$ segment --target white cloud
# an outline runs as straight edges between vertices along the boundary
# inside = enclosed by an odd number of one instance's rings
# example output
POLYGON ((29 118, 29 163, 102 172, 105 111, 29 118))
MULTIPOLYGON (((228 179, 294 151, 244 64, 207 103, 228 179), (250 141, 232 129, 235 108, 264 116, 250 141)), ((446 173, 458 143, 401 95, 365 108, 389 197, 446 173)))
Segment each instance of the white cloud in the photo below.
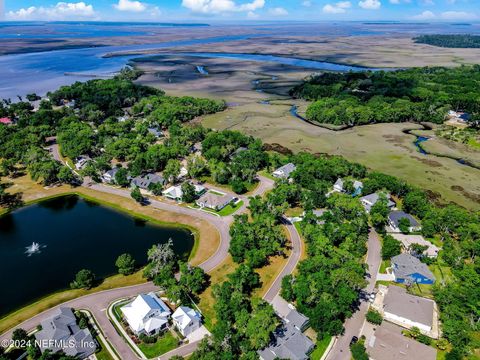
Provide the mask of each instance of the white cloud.
POLYGON ((412 17, 412 19, 417 20, 435 20, 433 19, 442 20, 455 20, 474 19, 478 19, 477 15, 473 13, 469 13, 461 11, 449 11, 443 12, 437 15, 431 11, 425 11, 421 13, 412 17))
POLYGON ((182 6, 196 13, 213 14, 223 13, 230 12, 254 12, 255 10, 263 8, 265 4, 265 0, 254 0, 248 3, 237 4, 234 0, 182 0, 182 6))
POLYGON ((288 11, 285 9, 281 7, 276 7, 269 10, 269 14, 271 14, 273 16, 284 16, 288 15, 288 11))
POLYGON ((435 14, 431 11, 423 11, 423 12, 419 14, 412 17, 415 20, 426 20, 433 19, 435 18, 435 14))
POLYGON ((302 6, 306 7, 310 7, 312 6, 312 2, 310 0, 306 0, 302 2, 302 6))
POLYGON ((341 1, 334 4, 327 4, 323 7, 322 11, 325 13, 332 14, 338 14, 345 13, 347 9, 351 7, 351 3, 348 1, 341 1))
POLYGON ((113 5, 116 9, 120 11, 131 12, 142 12, 146 10, 147 8, 146 4, 143 3, 139 1, 122 0, 118 0, 118 4, 113 5))
POLYGON ((256 13, 252 11, 249 11, 247 14, 247 18, 251 19, 255 19, 259 18, 259 15, 256 13))
POLYGON ((369 10, 376 10, 380 9, 381 5, 381 4, 380 0, 365 0, 363 1, 359 1, 359 3, 358 3, 361 8, 369 10))
POLYGON ((33 6, 26 8, 22 8, 16 11, 9 11, 7 14, 7 18, 13 20, 63 20, 82 19, 95 17, 96 14, 92 5, 88 5, 83 2, 74 3, 58 2, 56 5, 47 7, 42 6, 38 7, 33 6))

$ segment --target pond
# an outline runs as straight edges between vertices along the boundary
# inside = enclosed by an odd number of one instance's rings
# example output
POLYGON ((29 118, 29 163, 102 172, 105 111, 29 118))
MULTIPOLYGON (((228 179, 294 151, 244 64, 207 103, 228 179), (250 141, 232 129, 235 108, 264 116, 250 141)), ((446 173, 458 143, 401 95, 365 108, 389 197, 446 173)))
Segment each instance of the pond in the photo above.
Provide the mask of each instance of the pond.
POLYGON ((136 259, 137 265, 144 265, 147 260, 146 252, 152 245, 166 242, 172 237, 175 252, 182 259, 187 260, 194 244, 194 237, 189 231, 176 228, 161 227, 75 196, 65 196, 26 207, 0 217, 0 272, 2 279, 2 287, 0 301, 0 316, 34 301, 53 292, 68 288, 76 273, 83 268, 91 269, 99 279, 116 273, 115 260, 121 253, 130 253, 136 259), (28 254, 27 249, 34 242, 39 244, 39 252, 28 254))

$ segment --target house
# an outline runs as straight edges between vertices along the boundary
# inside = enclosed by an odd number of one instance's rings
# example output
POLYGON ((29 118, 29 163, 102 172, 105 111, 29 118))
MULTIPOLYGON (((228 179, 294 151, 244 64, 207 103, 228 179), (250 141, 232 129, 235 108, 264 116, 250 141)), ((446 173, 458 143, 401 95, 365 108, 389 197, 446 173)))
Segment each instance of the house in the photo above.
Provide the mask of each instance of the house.
MULTIPOLYGON (((360 199, 361 202, 367 212, 370 212, 371 207, 377 202, 380 198, 381 193, 376 192, 362 197, 360 199)), ((395 203, 391 200, 390 194, 385 194, 387 198, 387 207, 391 209, 395 207, 395 203)))
POLYGON ((290 325, 295 327, 298 330, 303 332, 308 326, 309 324, 309 318, 295 310, 296 309, 291 309, 285 318, 285 322, 290 325))
POLYGON ((257 352, 261 360, 287 359, 294 360, 305 360, 309 359, 309 354, 313 351, 315 344, 299 330, 295 327, 287 323, 279 327, 274 333, 275 340, 266 348, 257 352))
POLYGON ((121 310, 131 330, 137 335, 144 334, 150 336, 154 335, 168 328, 169 320, 171 313, 170 309, 167 306, 155 293, 152 292, 147 294, 141 294, 136 297, 134 301, 122 307, 121 310))
POLYGON ((178 179, 182 179, 188 175, 188 171, 186 167, 184 166, 181 167, 178 177, 176 178, 178 179))
POLYGON ((172 316, 173 323, 180 333, 185 337, 201 327, 201 315, 197 311, 185 306, 181 306, 176 309, 172 316))
POLYGON ((88 329, 81 329, 77 324, 75 316, 71 308, 65 307, 60 307, 53 310, 52 315, 41 322, 41 330, 34 334, 36 341, 42 353, 49 350, 53 353, 61 351, 65 353, 65 355, 77 357, 81 359, 88 357, 96 351, 97 345, 88 329))
POLYGON ((6 117, 2 117, 1 119, 0 117, 0 124, 7 125, 12 125, 13 123, 13 122, 10 118, 6 117))
POLYGON ((162 131, 157 129, 157 128, 150 127, 147 129, 148 133, 149 133, 153 135, 157 138, 159 138, 165 135, 163 133, 162 131))
POLYGON ((78 170, 83 170, 86 166, 89 161, 91 161, 91 158, 87 156, 79 156, 76 160, 75 164, 75 168, 78 170))
MULTIPOLYGON (((344 186, 344 182, 343 179, 339 178, 338 178, 333 187, 333 189, 334 191, 342 193, 345 192, 343 186, 344 186)), ((363 187, 363 183, 359 181, 355 180, 356 181, 353 181, 354 192, 351 194, 355 196, 360 195, 363 187)))
POLYGON ((400 331, 396 331, 390 328, 389 324, 383 324, 377 327, 374 333, 366 342, 366 350, 371 360, 397 360, 401 359, 410 360, 436 360, 437 350, 430 346, 425 345, 417 341, 402 335, 400 331))
POLYGON ((242 152, 247 151, 245 150, 249 150, 245 147, 241 147, 237 148, 229 157, 231 161, 235 157, 242 152))
POLYGON ((193 144, 191 148, 191 152, 194 153, 196 153, 200 154, 202 152, 203 148, 203 146, 201 142, 196 142, 198 143, 193 144))
POLYGON ((413 327, 419 328, 423 333, 428 334, 432 329, 434 316, 434 301, 432 300, 412 295, 407 293, 406 289, 398 286, 390 285, 383 300, 383 309, 384 319, 406 328, 409 329, 413 327))
POLYGON ((162 194, 164 196, 172 200, 179 201, 181 201, 183 197, 183 192, 181 188, 181 186, 170 186, 170 187, 163 191, 162 194))
POLYGON ((410 215, 402 211, 397 210, 395 211, 391 211, 388 216, 388 222, 390 227, 393 232, 401 232, 400 227, 399 229, 400 220, 403 219, 407 219, 409 223, 408 231, 413 232, 421 230, 421 227, 417 220, 410 215))
POLYGON ((120 170, 120 167, 114 167, 113 169, 109 170, 102 175, 102 181, 106 183, 115 183, 115 177, 116 173, 120 170))
POLYGON ((210 191, 201 196, 196 202, 197 205, 202 208, 208 208, 216 211, 220 211, 232 202, 233 202, 235 198, 232 195, 223 193, 213 192, 210 191))
POLYGON ((133 187, 137 187, 144 190, 148 190, 150 189, 150 185, 154 184, 158 184, 165 185, 167 182, 163 177, 157 174, 153 173, 148 173, 150 174, 147 174, 135 177, 131 182, 131 186, 133 187))
POLYGON ((402 243, 403 248, 407 251, 409 251, 412 244, 416 244, 428 247, 427 248, 422 255, 433 258, 437 257, 440 250, 440 248, 434 245, 430 242, 426 240, 420 235, 415 235, 396 233, 392 233, 391 236, 402 243))
POLYGON ((411 255, 406 253, 401 254, 391 258, 392 268, 393 274, 395 278, 395 282, 400 283, 408 283, 429 284, 433 284, 435 281, 435 277, 426 264, 422 263, 419 259, 411 255))
POLYGON ((290 177, 291 173, 295 171, 296 170, 296 166, 292 163, 287 163, 289 164, 284 165, 273 172, 272 175, 277 178, 282 178, 287 179, 290 177))

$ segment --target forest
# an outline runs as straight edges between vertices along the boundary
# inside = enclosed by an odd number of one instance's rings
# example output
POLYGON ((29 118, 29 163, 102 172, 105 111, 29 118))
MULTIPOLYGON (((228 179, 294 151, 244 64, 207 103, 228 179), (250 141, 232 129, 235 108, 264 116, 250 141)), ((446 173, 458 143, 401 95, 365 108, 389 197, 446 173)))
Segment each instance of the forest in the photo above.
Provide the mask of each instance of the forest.
POLYGON ((443 123, 449 110, 462 111, 469 113, 474 121, 480 117, 480 97, 478 93, 478 88, 480 84, 480 65, 472 65, 449 69, 441 67, 414 68, 405 70, 350 73, 325 73, 313 76, 302 84, 297 86, 290 91, 292 96, 312 101, 306 112, 306 118, 313 122, 345 126, 351 126, 378 123, 407 122, 424 122, 443 123))
POLYGON ((439 47, 452 48, 480 48, 480 36, 476 35, 466 34, 431 34, 427 35, 423 35, 413 38, 414 42, 418 43, 431 45, 439 47))

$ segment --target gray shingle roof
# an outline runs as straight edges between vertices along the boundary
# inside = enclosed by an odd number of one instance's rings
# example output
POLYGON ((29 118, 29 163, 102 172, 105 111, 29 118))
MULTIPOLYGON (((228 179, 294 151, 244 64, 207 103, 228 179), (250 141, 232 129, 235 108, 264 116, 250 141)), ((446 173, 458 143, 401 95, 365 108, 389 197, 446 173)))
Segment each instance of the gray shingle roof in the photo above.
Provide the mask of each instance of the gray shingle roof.
POLYGON ((391 259, 392 265, 393 265, 394 273, 397 278, 406 279, 412 274, 418 273, 425 277, 435 281, 435 277, 426 264, 422 263, 419 259, 411 255, 406 253, 401 254, 396 256, 391 259))
POLYGON ((166 183, 165 179, 159 175, 157 174, 148 174, 144 175, 135 177, 132 181, 132 184, 142 189, 147 190, 148 190, 150 184, 154 184, 161 183, 162 185, 166 183))
POLYGON ((287 320, 288 324, 293 326, 300 330, 304 330, 302 329, 308 324, 309 320, 306 316, 302 314, 295 310, 291 310, 285 318, 287 320))
POLYGON ((314 343, 293 326, 288 324, 276 330, 276 342, 263 350, 258 351, 258 353, 263 360, 273 360, 277 358, 295 360, 305 360, 310 359, 308 355, 312 350, 314 346, 314 343))
POLYGON ((402 211, 391 211, 389 215, 389 218, 392 223, 398 228, 400 219, 405 218, 409 220, 410 224, 411 227, 415 227, 419 226, 419 224, 411 215, 406 213, 402 211))
MULTIPOLYGON (((380 199, 380 193, 376 192, 362 197, 360 199, 363 204, 364 204, 365 208, 366 208, 368 212, 374 204, 380 199)), ((395 206, 395 204, 391 199, 390 194, 386 194, 387 199, 388 201, 387 206, 390 208, 395 206)))
POLYGON ((274 174, 278 174, 278 176, 288 178, 292 172, 296 170, 296 166, 292 163, 287 163, 289 164, 284 165, 279 168, 275 170, 274 174))
POLYGON ((412 321, 420 323, 431 327, 433 322, 434 302, 431 300, 408 294, 404 288, 397 286, 390 285, 387 294, 384 299, 384 311, 412 321))

